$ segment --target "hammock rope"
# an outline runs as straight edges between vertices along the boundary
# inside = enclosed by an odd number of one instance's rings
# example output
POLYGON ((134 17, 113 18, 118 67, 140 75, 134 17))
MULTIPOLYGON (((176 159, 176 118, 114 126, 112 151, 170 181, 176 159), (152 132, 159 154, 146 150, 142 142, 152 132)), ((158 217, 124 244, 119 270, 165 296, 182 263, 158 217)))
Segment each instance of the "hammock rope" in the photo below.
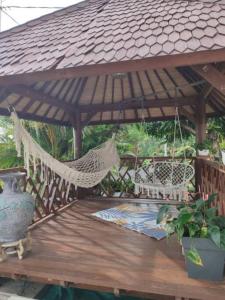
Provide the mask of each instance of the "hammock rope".
POLYGON ((37 164, 41 164, 41 176, 44 181, 48 182, 48 170, 50 169, 52 173, 61 177, 67 183, 69 188, 72 183, 75 187, 90 188, 95 186, 100 183, 112 168, 119 165, 120 161, 115 144, 115 138, 113 137, 101 145, 91 150, 81 158, 75 161, 64 163, 57 160, 44 150, 31 136, 25 128, 15 112, 11 112, 11 117, 14 123, 14 135, 17 153, 21 156, 23 144, 24 161, 28 177, 30 174, 30 164, 32 164, 34 168, 34 172, 36 172, 37 164))

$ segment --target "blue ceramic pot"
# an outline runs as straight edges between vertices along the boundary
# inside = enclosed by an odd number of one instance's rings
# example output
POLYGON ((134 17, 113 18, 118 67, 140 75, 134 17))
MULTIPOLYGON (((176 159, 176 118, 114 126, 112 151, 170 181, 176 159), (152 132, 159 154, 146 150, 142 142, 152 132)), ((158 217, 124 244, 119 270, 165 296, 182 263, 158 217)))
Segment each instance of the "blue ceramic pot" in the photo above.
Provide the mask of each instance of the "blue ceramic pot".
POLYGON ((17 241, 24 238, 26 235, 28 227, 32 222, 33 217, 34 213, 35 204, 33 199, 31 195, 20 191, 18 183, 19 179, 23 177, 24 173, 17 172, 19 173, 11 173, 0 175, 0 180, 4 181, 3 193, 0 194, 0 243, 5 243, 17 241))

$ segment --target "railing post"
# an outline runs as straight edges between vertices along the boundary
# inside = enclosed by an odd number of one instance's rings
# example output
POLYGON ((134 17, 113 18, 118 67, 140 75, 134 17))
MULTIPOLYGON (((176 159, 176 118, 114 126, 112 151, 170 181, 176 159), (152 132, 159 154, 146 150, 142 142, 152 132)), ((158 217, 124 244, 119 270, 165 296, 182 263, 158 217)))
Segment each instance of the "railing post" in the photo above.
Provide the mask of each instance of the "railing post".
POLYGON ((197 157, 196 156, 195 163, 195 189, 196 193, 201 193, 201 159, 197 157))

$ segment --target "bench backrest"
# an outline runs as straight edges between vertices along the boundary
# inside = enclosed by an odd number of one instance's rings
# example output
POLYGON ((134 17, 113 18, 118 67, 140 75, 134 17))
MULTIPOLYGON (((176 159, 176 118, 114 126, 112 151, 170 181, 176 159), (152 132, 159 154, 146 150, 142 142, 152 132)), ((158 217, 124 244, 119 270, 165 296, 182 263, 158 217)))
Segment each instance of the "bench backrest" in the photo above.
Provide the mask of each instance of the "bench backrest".
POLYGON ((187 184, 191 180, 194 175, 194 170, 193 166, 185 163, 173 162, 168 162, 156 161, 151 163, 136 170, 135 175, 135 180, 134 178, 135 183, 146 184, 156 184, 166 186, 178 186, 187 184))

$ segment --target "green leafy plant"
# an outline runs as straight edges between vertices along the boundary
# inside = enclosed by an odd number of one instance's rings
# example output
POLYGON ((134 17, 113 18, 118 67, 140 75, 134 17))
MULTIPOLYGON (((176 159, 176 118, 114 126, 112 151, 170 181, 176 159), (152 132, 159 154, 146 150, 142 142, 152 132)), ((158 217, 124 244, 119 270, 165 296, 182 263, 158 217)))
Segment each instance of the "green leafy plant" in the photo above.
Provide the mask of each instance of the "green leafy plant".
POLYGON ((196 150, 210 150, 212 145, 211 146, 211 141, 209 139, 205 139, 204 142, 196 144, 196 150))
POLYGON ((225 140, 222 140, 219 144, 220 150, 225 151, 225 140))
MULTIPOLYGON (((176 217, 173 217, 171 211, 171 205, 165 205, 161 207, 158 214, 157 223, 164 223, 168 236, 174 233, 176 233, 178 240, 181 241, 183 237, 198 238, 208 238, 212 240, 216 245, 218 247, 225 250, 225 216, 218 216, 218 208, 215 201, 216 197, 216 194, 211 194, 207 200, 199 199, 195 203, 187 204, 182 204, 177 207, 178 213, 176 217)), ((202 265, 201 257, 200 257, 198 252, 194 247, 188 251, 187 257, 194 263, 198 265, 202 265)))

